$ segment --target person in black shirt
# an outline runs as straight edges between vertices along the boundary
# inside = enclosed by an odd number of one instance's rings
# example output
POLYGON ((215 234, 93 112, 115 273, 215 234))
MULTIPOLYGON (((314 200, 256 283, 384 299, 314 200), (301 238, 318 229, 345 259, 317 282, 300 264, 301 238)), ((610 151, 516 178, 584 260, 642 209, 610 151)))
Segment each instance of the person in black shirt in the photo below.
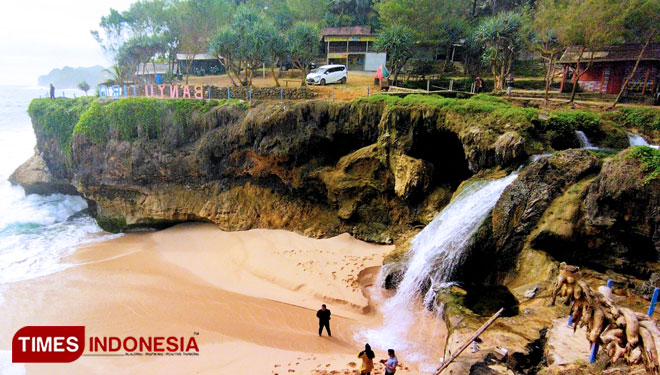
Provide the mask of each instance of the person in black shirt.
POLYGON ((323 304, 320 310, 318 310, 316 315, 319 320, 319 336, 322 336, 323 327, 325 327, 328 334, 331 338, 331 332, 329 324, 329 322, 331 318, 331 313, 329 309, 327 309, 325 304, 323 304))

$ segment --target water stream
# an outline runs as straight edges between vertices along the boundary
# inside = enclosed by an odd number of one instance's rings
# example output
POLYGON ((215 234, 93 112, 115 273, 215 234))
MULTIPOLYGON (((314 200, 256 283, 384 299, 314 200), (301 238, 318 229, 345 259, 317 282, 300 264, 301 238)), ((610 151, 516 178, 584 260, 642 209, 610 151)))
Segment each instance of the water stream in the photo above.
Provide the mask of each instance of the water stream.
POLYGON ((476 231, 495 205, 505 188, 517 178, 517 174, 513 174, 502 179, 475 181, 466 185, 452 200, 411 242, 406 270, 395 295, 383 301, 381 309, 384 322, 382 327, 360 332, 355 336, 358 340, 367 342, 380 349, 392 348, 405 351, 407 359, 418 362, 422 371, 432 371, 438 366, 440 358, 432 350, 439 339, 429 334, 429 326, 420 323, 421 315, 425 314, 423 307, 435 297, 434 286, 450 283, 457 269, 465 261, 467 247, 476 231), (424 290, 424 285, 430 278, 433 284, 423 299, 420 292, 424 290))

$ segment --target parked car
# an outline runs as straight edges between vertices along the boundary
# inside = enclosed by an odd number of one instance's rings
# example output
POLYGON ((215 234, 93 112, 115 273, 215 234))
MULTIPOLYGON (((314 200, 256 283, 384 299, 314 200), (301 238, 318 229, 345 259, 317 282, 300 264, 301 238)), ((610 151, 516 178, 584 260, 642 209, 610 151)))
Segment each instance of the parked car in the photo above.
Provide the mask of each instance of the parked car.
POLYGON ((323 65, 311 71, 306 77, 306 83, 311 84, 324 85, 337 82, 342 83, 346 83, 347 79, 347 68, 343 65, 323 65))

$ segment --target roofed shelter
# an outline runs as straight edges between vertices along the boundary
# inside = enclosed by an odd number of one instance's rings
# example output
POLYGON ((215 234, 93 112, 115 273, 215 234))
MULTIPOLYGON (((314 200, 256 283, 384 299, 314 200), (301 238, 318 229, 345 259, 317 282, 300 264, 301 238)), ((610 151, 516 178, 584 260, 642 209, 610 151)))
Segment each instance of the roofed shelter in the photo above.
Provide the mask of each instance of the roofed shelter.
POLYGON ((192 58, 190 54, 182 53, 178 53, 176 57, 179 64, 179 70, 180 74, 185 74, 188 70, 188 64, 191 63, 190 73, 194 75, 219 74, 223 74, 226 70, 219 61, 217 56, 206 53, 195 54, 192 58))
MULTIPOLYGON (((638 44, 623 44, 604 47, 593 51, 585 51, 582 56, 579 69, 586 69, 591 60, 592 64, 579 80, 578 84, 580 89, 585 92, 608 94, 618 94, 623 84, 632 71, 642 49, 644 45, 638 44)), ((628 84, 627 92, 645 95, 653 95, 658 89, 658 81, 660 77, 660 43, 648 44, 635 74, 628 84)), ((563 65, 563 76, 561 86, 561 90, 567 89, 572 81, 568 82, 567 78, 571 79, 577 75, 571 70, 575 69, 580 49, 579 45, 566 49, 558 63, 563 65)))
POLYGON ((349 27, 330 27, 324 28, 321 32, 327 55, 326 60, 326 64, 345 64, 348 70, 376 71, 377 67, 386 62, 386 54, 376 52, 372 45, 378 39, 376 35, 371 33, 371 26, 351 26, 349 27))

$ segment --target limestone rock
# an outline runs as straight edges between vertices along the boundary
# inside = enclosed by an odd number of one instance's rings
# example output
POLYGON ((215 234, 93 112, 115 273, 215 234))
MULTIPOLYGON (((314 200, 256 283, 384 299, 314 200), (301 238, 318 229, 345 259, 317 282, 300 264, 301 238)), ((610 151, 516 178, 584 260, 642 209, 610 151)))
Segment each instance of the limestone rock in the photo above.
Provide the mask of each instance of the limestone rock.
POLYGON ((529 165, 511 185, 506 188, 493 210, 492 217, 493 236, 498 250, 498 261, 503 268, 514 263, 512 260, 521 250, 526 237, 530 234, 547 208, 566 186, 573 185, 586 176, 597 173, 601 165, 600 160, 588 151, 580 149, 573 149, 560 152, 548 158, 542 158, 529 165))
POLYGON ((48 195, 57 193, 75 195, 79 194, 75 188, 69 181, 55 178, 53 176, 41 155, 36 153, 33 156, 15 170, 8 179, 12 184, 19 185, 24 189, 26 194, 35 194, 48 195))
POLYGON ((394 190, 397 195, 405 200, 416 194, 424 193, 428 188, 431 182, 431 178, 433 167, 422 160, 405 155, 402 155, 397 158, 394 174, 395 183, 394 190))
POLYGON ((630 148, 605 163, 602 171, 590 186, 584 203, 586 212, 586 224, 590 240, 589 247, 600 252, 606 252, 618 258, 636 261, 638 265, 630 264, 621 264, 622 267, 640 274, 648 274, 643 263, 660 260, 660 178, 649 178, 649 173, 645 171, 639 159, 630 156, 630 148))

